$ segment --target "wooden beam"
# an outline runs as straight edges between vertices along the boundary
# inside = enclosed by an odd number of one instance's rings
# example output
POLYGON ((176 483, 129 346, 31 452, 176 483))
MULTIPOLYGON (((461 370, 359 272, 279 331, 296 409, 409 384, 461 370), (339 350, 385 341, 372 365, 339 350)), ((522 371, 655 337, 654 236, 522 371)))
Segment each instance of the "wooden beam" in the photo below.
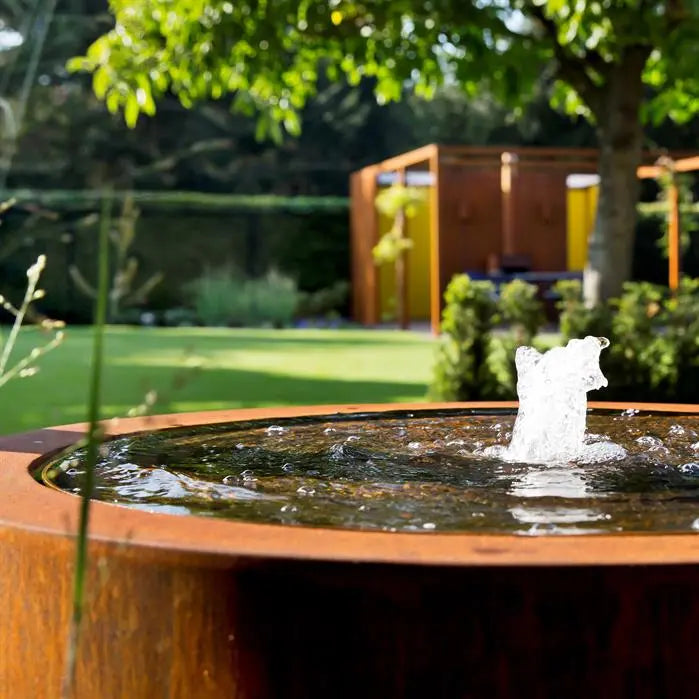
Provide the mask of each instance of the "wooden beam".
MULTIPOLYGON (((408 264, 409 251, 401 251, 398 256, 395 263, 395 275, 396 285, 395 289, 397 305, 397 318, 399 326, 402 330, 408 330, 410 325, 409 292, 408 264)), ((401 239, 405 238, 406 232, 406 218, 404 206, 396 214, 396 219, 395 224, 398 228, 399 236, 401 239)), ((406 186, 406 169, 401 167, 398 171, 398 185, 406 186)))
POLYGON ((436 153, 437 147, 435 144, 430 144, 420 148, 401 154, 380 162, 375 165, 379 172, 394 171, 407 168, 420 163, 428 162, 432 156, 436 153))
POLYGON ((675 161, 674 166, 676 172, 691 172, 689 171, 699 170, 699 156, 693 156, 695 157, 686 158, 675 161))
MULTIPOLYGON (((672 161, 671 167, 676 172, 690 172, 695 170, 699 170, 699 155, 672 161)), ((643 179, 656 178, 668 170, 668 165, 663 164, 640 166, 637 170, 637 174, 638 178, 643 179)))
POLYGON ((668 221, 668 268, 669 287, 674 294, 679 287, 680 265, 680 258, 681 254, 680 245, 679 216, 679 196, 678 187, 673 175, 672 182, 668 190, 668 202, 669 206, 668 221))
POLYGON ((674 294, 679 286, 681 255, 680 230, 679 191, 675 176, 679 172, 688 172, 699 169, 699 155, 674 161, 670 159, 660 160, 655 166, 642 166, 637 169, 637 176, 642 179, 647 178, 657 178, 665 173, 671 174, 671 181, 668 190, 668 286, 674 294))
POLYGON ((665 168, 657 166, 640 166, 637 170, 637 177, 640 179, 654 179, 661 175, 665 170, 665 168))
POLYGON ((510 152, 506 152, 501 155, 500 181, 501 193, 502 219, 502 250, 504 256, 510 256, 515 254, 514 201, 514 196, 513 192, 517 171, 518 158, 516 154, 510 152))
POLYGON ((440 163, 439 148, 435 148, 429 160, 429 168, 433 181, 429 191, 430 203, 430 228, 429 232, 430 248, 430 310, 431 330, 434 335, 439 335, 441 324, 441 293, 440 254, 440 163))

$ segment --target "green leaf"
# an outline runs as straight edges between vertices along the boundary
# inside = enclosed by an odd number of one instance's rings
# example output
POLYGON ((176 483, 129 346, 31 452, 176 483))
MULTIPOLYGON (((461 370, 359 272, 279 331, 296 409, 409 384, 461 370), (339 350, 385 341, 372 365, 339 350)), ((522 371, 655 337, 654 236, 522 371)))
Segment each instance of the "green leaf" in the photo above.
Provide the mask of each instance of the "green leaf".
POLYGON ((107 70, 103 65, 94 72, 92 84, 94 93, 98 99, 104 99, 110 82, 107 70))
POLYGON ((137 98, 132 92, 127 96, 124 111, 124 118, 125 122, 129 128, 134 128, 137 122, 140 110, 137 98))

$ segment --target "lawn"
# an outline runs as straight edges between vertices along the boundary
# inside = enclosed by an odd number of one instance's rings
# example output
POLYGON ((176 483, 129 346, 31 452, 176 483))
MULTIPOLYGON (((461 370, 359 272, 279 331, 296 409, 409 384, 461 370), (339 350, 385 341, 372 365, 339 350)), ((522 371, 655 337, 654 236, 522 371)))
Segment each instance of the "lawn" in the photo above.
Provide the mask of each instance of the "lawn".
MULTIPOLYGON (((155 390, 159 398, 152 412, 174 412, 260 406, 326 403, 424 401, 434 354, 434 340, 426 333, 362 330, 283 330, 195 328, 135 328, 116 326, 106 329, 106 362, 103 386, 103 412, 105 416, 125 415, 129 409, 141 403, 149 390, 155 390)), ((68 328, 65 343, 41 360, 39 374, 10 382, 0 390, 0 435, 48 425, 84 420, 92 337, 90 328, 68 328)), ((37 331, 30 328, 22 332, 14 356, 30 350, 38 342, 37 331)))

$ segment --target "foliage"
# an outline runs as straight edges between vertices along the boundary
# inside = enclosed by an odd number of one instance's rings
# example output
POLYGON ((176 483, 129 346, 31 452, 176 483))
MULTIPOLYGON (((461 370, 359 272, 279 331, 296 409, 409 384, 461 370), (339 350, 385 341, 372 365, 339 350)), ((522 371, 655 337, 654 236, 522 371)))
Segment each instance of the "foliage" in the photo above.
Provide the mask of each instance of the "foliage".
POLYGON ((42 255, 37 260, 26 272, 27 282, 26 290, 21 303, 17 307, 0 294, 0 307, 13 316, 13 324, 6 339, 0 331, 0 387, 4 386, 8 381, 14 378, 25 378, 35 374, 40 370, 35 362, 48 352, 56 348, 64 339, 64 322, 50 319, 33 310, 32 303, 44 297, 44 290, 37 288, 41 275, 46 263, 46 258, 42 255), (45 344, 33 347, 26 355, 11 365, 10 361, 23 323, 31 314, 35 317, 41 330, 53 336, 45 344))
POLYGON ((346 315, 346 308, 349 295, 350 287, 349 283, 343 279, 334 284, 314 292, 300 292, 296 314, 302 318, 325 316, 332 314, 346 315))
POLYGON ((412 82, 419 93, 429 95, 445 80, 456 80, 473 95, 483 86, 514 102, 528 93, 549 60, 556 59, 557 101, 570 112, 586 114, 600 112, 604 106, 597 103, 598 88, 608 78, 608 68, 636 47, 643 48, 648 59, 643 78, 656 91, 643 110, 657 120, 668 114, 675 120, 685 120, 699 108, 693 62, 685 50, 697 36, 696 14, 682 3, 668 5, 662 1, 620 0, 604 4, 594 1, 571 4, 558 2, 456 3, 413 2, 408 0, 340 0, 327 4, 286 0, 270 3, 187 0, 110 0, 117 27, 95 41, 84 56, 71 61, 71 69, 92 71, 94 92, 115 112, 121 110, 128 124, 135 124, 140 113, 154 114, 157 101, 170 91, 187 107, 204 98, 219 98, 232 93, 236 109, 259 112, 258 136, 281 137, 281 126, 294 135, 299 131, 299 111, 313 93, 322 72, 336 79, 342 73, 355 85, 364 76, 374 77, 376 94, 384 101, 400 99, 403 83, 412 82))
MULTIPOLYGON (((625 283, 622 297, 609 301, 612 309, 610 357, 615 360, 616 367, 625 386, 630 387, 657 388, 662 385, 674 383, 676 368, 673 350, 661 331, 668 321, 664 306, 665 289, 646 282, 640 283, 625 283)), ((614 388, 621 389, 619 385, 614 388)))
POLYGON ((291 323, 298 304, 298 293, 296 284, 294 280, 281 274, 275 270, 270 270, 264 277, 252 280, 248 280, 245 286, 245 294, 249 298, 250 308, 250 316, 254 324, 271 325, 275 327, 285 327, 291 323))
POLYGON ((192 304, 198 319, 203 325, 210 326, 245 325, 248 321, 248 308, 243 298, 244 280, 238 271, 230 267, 221 267, 216 269, 208 269, 198 278, 189 284, 188 290, 192 298, 192 304))
POLYGON ((166 309, 161 315, 162 324, 168 327, 188 327, 196 325, 197 316, 195 312, 191 309, 183 307, 176 307, 174 308, 166 309))
POLYGON ((193 306, 199 320, 203 324, 209 326, 236 326, 269 325, 280 327, 287 325, 291 322, 298 303, 298 292, 294 281, 272 270, 263 277, 255 279, 246 279, 234 268, 229 266, 207 271, 190 285, 193 306))
POLYGON ((495 285, 488 281, 474 281, 466 274, 453 276, 445 292, 445 306, 442 319, 443 340, 438 349, 429 394, 433 400, 476 400, 487 396, 492 380, 487 362, 487 358, 491 348, 492 330, 496 321, 495 285))
POLYGON ((602 315, 601 310, 590 311, 582 306, 580 289, 571 284, 561 289, 562 299, 561 327, 564 341, 589 334, 609 337, 611 344, 609 352, 602 354, 602 368, 609 381, 609 386, 605 391, 605 399, 664 401, 675 402, 694 402, 699 392, 699 280, 685 277, 681 280, 677 295, 670 294, 667 288, 645 282, 626 283, 621 297, 610 300, 602 315))
POLYGON ((662 0, 585 0, 573 4, 552 0, 486 3, 397 0, 333 0, 332 4, 281 0, 273 3, 184 0, 110 0, 117 27, 92 43, 85 56, 72 60, 71 69, 91 72, 95 92, 112 111, 123 112, 127 124, 135 125, 140 113, 154 114, 157 100, 174 93, 184 106, 232 94, 233 107, 258 117, 256 136, 281 140, 283 132, 299 134, 301 109, 316 92, 321 75, 359 85, 363 78, 372 78, 377 99, 384 102, 401 100, 408 85, 416 94, 431 98, 441 84, 457 84, 468 94, 489 93, 520 107, 544 75, 554 84, 553 101, 561 108, 595 123, 601 147, 599 216, 589 251, 587 295, 594 304, 616 293, 630 273, 636 187, 632 185, 642 146, 641 119, 686 121, 699 111, 699 84, 691 51, 699 38, 699 10, 693 5, 662 0))
POLYGON ((610 330, 610 317, 607 307, 601 305, 590 309, 584 304, 582 285, 578 280, 559 280, 553 287, 553 291, 559 298, 556 304, 559 314, 559 322, 562 341, 566 343, 573 338, 582 338, 588 335, 599 336, 609 336, 610 330))
POLYGON ((380 213, 393 220, 390 230, 383 235, 372 251, 374 262, 378 264, 394 263, 406 252, 412 248, 412 240, 405 235, 404 226, 405 219, 413 218, 417 213, 417 207, 425 198, 425 190, 415 187, 408 187, 398 182, 384 189, 378 194, 375 204, 380 213))
POLYGON ((673 349, 675 373, 672 377, 674 381, 674 392, 677 398, 696 403, 699 392, 699 279, 685 277, 681 279, 677 294, 666 299, 665 306, 668 321, 665 334, 668 344, 673 349))
POLYGON ((662 237, 658 239, 657 245, 664 257, 668 257, 669 218, 667 214, 668 200, 668 192, 674 178, 678 193, 680 240, 680 249, 683 254, 689 248, 692 234, 699 230, 699 212, 694 208, 695 203, 692 186, 692 175, 688 173, 674 174, 665 171, 658 179, 660 190, 657 200, 663 204, 664 221, 662 237))
MULTIPOLYGON (((188 298, 185 287, 207 267, 214 267, 229 259, 237 261, 246 277, 256 277, 272 267, 297 281, 299 289, 311 293, 348 279, 350 267, 346 208, 335 211, 297 210, 292 213, 280 208, 238 209, 237 203, 228 208, 191 201, 177 208, 173 197, 166 203, 134 195, 141 213, 136 236, 128 254, 139 261, 137 284, 159 270, 165 276, 149 295, 143 309, 159 314, 166 309, 187 306, 188 298)), ((90 285, 94 286, 94 275, 90 273, 96 253, 94 203, 80 200, 73 205, 67 203, 51 211, 41 208, 36 212, 27 204, 18 205, 5 220, 0 241, 0 277, 8 295, 23 293, 24 270, 40 251, 56 262, 47 269, 43 278, 47 293, 46 314, 70 320, 71 324, 90 322, 91 298, 77 290, 67 270, 73 265, 82 270, 90 285)), ((122 303, 117 320, 139 322, 122 303)), ((347 312, 346 304, 340 310, 347 312)))
MULTIPOLYGON (((133 216, 133 206, 137 205, 150 211, 171 211, 175 212, 202 211, 226 213, 237 212, 283 212, 304 214, 327 211, 332 212, 344 212, 348 210, 349 201, 346 197, 322 196, 287 196, 264 194, 245 195, 190 191, 114 191, 113 200, 121 203, 124 210, 128 208, 133 216)), ((103 197, 99 190, 46 190, 19 189, 10 191, 17 204, 32 204, 65 212, 93 210, 103 197)))
MULTIPOLYGON (((555 288, 559 296, 561 343, 588 335, 609 337, 610 350, 601 356, 601 366, 610 384, 599 397, 606 400, 638 400, 694 403, 699 392, 699 279, 682 278, 677 294, 671 295, 666 288, 645 282, 625 283, 622 295, 601 308, 587 309, 583 303, 581 285, 576 281, 560 281, 555 288)), ((504 289, 496 306, 489 282, 473 282, 463 275, 455 276, 445 295, 446 306, 443 317, 443 328, 446 336, 440 348, 433 374, 431 398, 442 400, 510 399, 516 396, 516 372, 513 359, 519 342, 536 345, 537 321, 540 311, 533 291, 519 281, 504 289), (504 320, 510 330, 509 334, 493 333, 493 318, 504 320)))
POLYGON ((436 400, 512 399, 516 394, 516 372, 514 357, 516 348, 523 344, 532 344, 544 320, 542 304, 537 295, 537 287, 520 280, 514 280, 501 286, 499 296, 490 281, 473 281, 466 275, 456 275, 451 281, 445 293, 445 308, 443 313, 442 328, 445 336, 438 350, 437 360, 434 367, 430 396, 436 400), (496 325, 502 321, 510 331, 493 332, 496 325))
POLYGON ((545 320, 543 305, 538 296, 538 287, 517 278, 501 286, 497 306, 499 319, 509 328, 509 332, 502 333, 491 339, 491 347, 487 360, 493 379, 491 398, 513 399, 516 395, 517 375, 515 361, 515 353, 518 346, 534 344, 534 340, 545 320))
POLYGON ((104 359, 104 332, 107 319, 107 309, 109 298, 109 250, 110 210, 111 200, 105 195, 102 203, 98 250, 98 279, 96 289, 93 336, 87 408, 87 432, 84 477, 81 486, 81 502, 76 543, 72 604, 68 644, 65 660, 65 669, 62 686, 62 698, 69 699, 74 695, 78 648, 81 638, 81 629, 86 596, 85 591, 87 579, 89 524, 91 505, 96 483, 96 469, 100 447, 105 435, 100 422, 104 359))
POLYGON ((530 344, 544 322, 544 315, 542 303, 538 297, 538 290, 536 286, 519 279, 515 279, 501 286, 498 308, 503 321, 512 327, 517 346, 530 344))
MULTIPOLYGON (((115 260, 111 285, 109 292, 109 321, 118 322, 120 311, 124 306, 144 304, 152 290, 162 281, 163 273, 156 273, 134 288, 135 279, 138 272, 138 260, 129 252, 136 235, 136 222, 140 213, 134 205, 133 198, 129 196, 124 198, 121 214, 117 220, 116 227, 110 229, 109 240, 114 249, 115 260)), ((97 299, 97 289, 89 284, 77 266, 71 265, 68 272, 79 290, 91 298, 97 299)))

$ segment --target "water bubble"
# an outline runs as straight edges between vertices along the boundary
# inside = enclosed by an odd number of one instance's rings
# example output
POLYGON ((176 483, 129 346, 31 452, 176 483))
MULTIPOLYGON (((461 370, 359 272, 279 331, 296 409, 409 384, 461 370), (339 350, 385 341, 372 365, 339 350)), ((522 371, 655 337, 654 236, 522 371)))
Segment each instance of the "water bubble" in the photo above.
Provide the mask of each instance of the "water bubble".
POLYGON ((292 472, 294 469, 294 465, 291 463, 284 463, 282 466, 282 470, 286 472, 292 472))
POLYGON ((411 442, 407 445, 409 449, 416 450, 420 448, 421 447, 421 443, 416 441, 412 441, 414 442, 411 442))
POLYGON ((351 435, 347 437, 345 441, 348 442, 352 441, 356 441, 360 439, 360 437, 356 435, 351 435))
POLYGON ((298 495, 307 496, 311 496, 315 495, 316 491, 313 487, 309 486, 300 486, 296 491, 298 495))
POLYGON ((554 532, 559 528, 555 524, 551 523, 535 523, 528 529, 526 533, 533 535, 539 535, 554 532))
POLYGON ((697 442, 693 444, 692 443, 691 448, 694 452, 695 451, 699 452, 699 442, 697 442))
POLYGON ((280 508, 280 511, 286 513, 293 513, 298 512, 298 508, 295 506, 290 504, 286 504, 280 508))
POLYGON ((236 449, 241 450, 245 448, 245 445, 241 443, 237 443, 239 444, 236 444, 236 449))
POLYGON ((358 507, 358 511, 365 511, 367 510, 367 506, 363 504, 358 507))
POLYGON ((238 478, 236 476, 232 475, 226 475, 222 480, 223 483, 227 485, 233 484, 233 483, 237 482, 238 478))
POLYGON ((248 483, 258 481, 254 474, 254 472, 250 469, 244 469, 240 474, 241 479, 242 478, 243 482, 248 483))
POLYGON ((693 462, 682 464, 679 468, 679 470, 686 474, 690 475, 699 476, 699 463, 693 462))
POLYGON ((426 530, 432 530, 436 529, 436 524, 432 522, 426 522, 422 524, 422 528, 426 530))
POLYGON ((668 431, 670 435, 683 435, 687 432, 683 426, 675 424, 670 427, 668 431))
POLYGON ((623 411, 621 413, 622 416, 631 417, 637 415, 640 411, 637 409, 630 408, 623 411))
POLYGON ((655 447, 663 446, 662 440, 657 437, 650 435, 646 435, 635 439, 636 443, 642 446, 650 448, 655 447))
POLYGON ((699 530, 699 517, 692 522, 691 528, 694 530, 699 530))
POLYGON ((66 474, 71 476, 75 476, 83 474, 83 473, 84 472, 79 469, 75 468, 69 468, 66 472, 66 474))
POLYGON ((328 427, 323 430, 323 432, 326 434, 336 432, 336 428, 332 427, 328 427))
POLYGON ((286 432, 286 428, 276 425, 271 425, 265 430, 267 435, 280 434, 286 432))

